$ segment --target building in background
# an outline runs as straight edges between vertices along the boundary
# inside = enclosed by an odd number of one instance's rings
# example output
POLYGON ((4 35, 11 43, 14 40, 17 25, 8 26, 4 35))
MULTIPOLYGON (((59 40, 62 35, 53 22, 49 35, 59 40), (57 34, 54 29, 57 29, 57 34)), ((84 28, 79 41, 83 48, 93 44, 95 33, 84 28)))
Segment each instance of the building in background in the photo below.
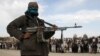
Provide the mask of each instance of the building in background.
POLYGON ((18 47, 18 40, 16 38, 12 37, 0 37, 0 49, 17 49, 18 47))

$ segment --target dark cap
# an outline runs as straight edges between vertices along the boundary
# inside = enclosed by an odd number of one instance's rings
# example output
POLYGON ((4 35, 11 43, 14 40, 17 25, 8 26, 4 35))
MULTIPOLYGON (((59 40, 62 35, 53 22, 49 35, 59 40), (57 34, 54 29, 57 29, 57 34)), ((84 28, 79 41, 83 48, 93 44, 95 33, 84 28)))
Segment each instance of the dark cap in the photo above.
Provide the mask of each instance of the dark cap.
POLYGON ((29 2, 28 7, 29 9, 29 7, 33 7, 38 9, 38 5, 37 2, 29 2))

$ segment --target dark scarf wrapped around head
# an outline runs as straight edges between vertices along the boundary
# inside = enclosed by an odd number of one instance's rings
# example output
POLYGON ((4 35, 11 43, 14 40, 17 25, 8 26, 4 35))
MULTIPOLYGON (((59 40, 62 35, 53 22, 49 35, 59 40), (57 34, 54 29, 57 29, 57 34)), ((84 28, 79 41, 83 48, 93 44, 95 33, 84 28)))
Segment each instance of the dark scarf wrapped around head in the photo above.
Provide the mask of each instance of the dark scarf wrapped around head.
POLYGON ((36 16, 38 16, 38 6, 37 2, 29 2, 27 12, 26 10, 25 15, 36 16))
POLYGON ((34 8, 28 8, 26 12, 25 11, 25 15, 36 16, 38 16, 38 9, 34 8))

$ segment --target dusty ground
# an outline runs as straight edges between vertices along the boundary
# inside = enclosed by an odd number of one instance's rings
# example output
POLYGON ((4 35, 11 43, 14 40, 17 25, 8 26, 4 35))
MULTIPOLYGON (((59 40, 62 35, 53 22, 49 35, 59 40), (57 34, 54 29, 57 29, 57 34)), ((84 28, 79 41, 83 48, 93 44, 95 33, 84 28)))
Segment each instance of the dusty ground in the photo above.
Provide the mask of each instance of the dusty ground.
MULTIPOLYGON (((100 56, 100 53, 95 54, 89 53, 50 53, 49 56, 100 56)), ((1 50, 0 48, 0 56, 20 56, 20 51, 18 50, 1 50)))
POLYGON ((50 53, 49 56, 100 56, 100 53, 96 54, 86 53, 50 53))

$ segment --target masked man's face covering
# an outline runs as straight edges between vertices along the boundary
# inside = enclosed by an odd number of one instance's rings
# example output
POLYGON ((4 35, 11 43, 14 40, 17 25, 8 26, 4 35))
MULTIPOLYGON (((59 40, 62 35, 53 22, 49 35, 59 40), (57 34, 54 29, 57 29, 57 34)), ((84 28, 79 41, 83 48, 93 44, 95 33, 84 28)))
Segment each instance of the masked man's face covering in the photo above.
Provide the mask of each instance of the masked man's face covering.
POLYGON ((27 15, 34 16, 38 16, 38 4, 35 2, 31 2, 28 4, 28 8, 26 12, 24 13, 27 15))

